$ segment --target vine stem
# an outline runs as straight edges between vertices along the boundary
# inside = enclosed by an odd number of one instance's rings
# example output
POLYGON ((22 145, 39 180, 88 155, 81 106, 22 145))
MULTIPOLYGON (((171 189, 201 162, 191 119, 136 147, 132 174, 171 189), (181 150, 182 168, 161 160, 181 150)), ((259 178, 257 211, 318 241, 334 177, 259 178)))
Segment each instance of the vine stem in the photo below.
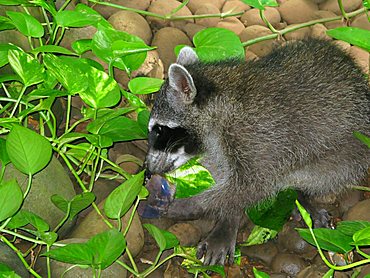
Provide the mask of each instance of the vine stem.
POLYGON ((12 118, 14 115, 18 107, 25 92, 27 88, 27 86, 24 86, 22 89, 22 90, 19 95, 14 107, 13 108, 13 109, 9 117, 12 118))
POLYGON ((26 268, 34 277, 39 278, 43 278, 38 274, 36 273, 23 257, 22 254, 19 249, 17 249, 10 241, 9 242, 5 236, 0 235, 0 239, 13 250, 22 262, 23 264, 26 268))
POLYGON ((338 0, 338 5, 340 9, 342 15, 347 21, 349 18, 344 8, 342 0, 338 0))
MULTIPOLYGON (((288 27, 282 30, 280 30, 276 33, 252 39, 242 43, 243 47, 249 46, 256 43, 272 39, 274 39, 285 34, 302 28, 311 26, 316 24, 330 22, 340 20, 344 17, 340 16, 335 16, 337 17, 326 18, 309 21, 301 24, 298 24, 292 27, 288 27)), ((351 18, 355 16, 366 12, 366 8, 362 8, 360 9, 355 11, 347 14, 347 18, 351 18)))
MULTIPOLYGON (((90 2, 95 4, 107 6, 112 7, 123 10, 130 11, 137 13, 142 15, 149 16, 165 20, 179 20, 194 19, 209 18, 214 17, 221 18, 225 18, 235 16, 241 16, 244 12, 231 13, 227 12, 228 13, 212 14, 197 15, 187 16, 174 16, 172 10, 169 14, 165 15, 162 15, 155 13, 150 12, 132 8, 127 7, 111 3, 105 2, 101 2, 94 0, 87 0, 90 2)), ((178 6, 174 9, 178 11, 178 6)), ((181 8, 183 7, 183 4, 180 4, 181 8)))

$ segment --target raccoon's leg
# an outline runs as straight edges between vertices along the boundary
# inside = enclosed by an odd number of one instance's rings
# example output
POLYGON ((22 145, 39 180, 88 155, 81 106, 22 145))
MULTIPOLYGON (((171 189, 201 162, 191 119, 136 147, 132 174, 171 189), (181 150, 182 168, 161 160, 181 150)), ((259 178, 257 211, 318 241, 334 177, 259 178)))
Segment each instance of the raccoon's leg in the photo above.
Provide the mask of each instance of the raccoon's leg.
POLYGON ((198 244, 197 251, 197 258, 200 259, 204 256, 204 265, 223 265, 226 261, 230 266, 234 261, 234 257, 236 241, 237 234, 241 217, 241 215, 236 216, 232 216, 226 219, 220 220, 218 221, 213 229, 207 237, 202 241, 198 244))
POLYGON ((201 199, 202 198, 198 195, 192 197, 180 199, 176 199, 169 205, 168 210, 162 215, 166 217, 177 220, 195 220, 200 218, 205 215, 204 214, 204 209, 201 204, 202 203, 201 199))

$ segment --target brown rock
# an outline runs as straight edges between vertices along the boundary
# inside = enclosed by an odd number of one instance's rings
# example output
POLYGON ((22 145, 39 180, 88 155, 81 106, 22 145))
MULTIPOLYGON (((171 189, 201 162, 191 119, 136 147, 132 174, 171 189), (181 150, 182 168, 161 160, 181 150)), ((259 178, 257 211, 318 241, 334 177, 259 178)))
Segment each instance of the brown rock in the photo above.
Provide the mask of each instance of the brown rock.
MULTIPOLYGON (((339 209, 342 214, 346 212, 360 201, 362 197, 362 192, 358 190, 347 190, 349 191, 345 192, 339 196, 340 199, 338 200, 339 208, 339 209)), ((350 44, 342 41, 335 41, 337 42, 341 42, 344 44, 342 49, 345 47, 344 45, 348 45, 348 49, 347 50, 350 48, 350 44)))
POLYGON ((280 250, 287 251, 293 253, 302 255, 302 257, 307 258, 314 258, 318 251, 311 245, 304 240, 295 229, 293 222, 287 222, 284 226, 282 231, 278 235, 278 246, 280 250))
POLYGON ((216 6, 220 11, 221 9, 224 4, 225 0, 190 0, 187 6, 193 14, 194 13, 203 5, 206 4, 212 4, 216 6))
POLYGON ((310 35, 311 33, 311 37, 321 39, 331 40, 331 36, 330 38, 326 33, 327 29, 323 24, 315 24, 315 25, 310 27, 311 30, 310 35))
POLYGON ((366 199, 368 200, 364 200, 356 204, 356 205, 349 209, 347 213, 343 216, 343 220, 359 220, 370 221, 370 212, 369 214, 370 208, 370 199, 366 199))
POLYGON ((178 45, 183 44, 191 46, 192 45, 189 39, 184 32, 178 29, 171 27, 166 27, 159 30, 154 36, 152 43, 153 46, 157 46, 157 50, 159 54, 159 56, 163 63, 165 68, 165 72, 166 72, 170 64, 176 62, 176 56, 174 51, 174 47, 178 45))
POLYGON ((275 272, 282 272, 294 277, 303 269, 306 267, 306 263, 301 258, 294 254, 291 254, 281 253, 276 256, 272 262, 272 270, 275 272))
POLYGON ((272 241, 265 242, 267 243, 257 245, 241 247, 241 252, 244 257, 244 255, 246 256, 260 260, 266 265, 270 265, 272 261, 277 254, 278 250, 276 246, 272 241))
MULTIPOLYGON (((323 3, 319 6, 321 10, 326 10, 331 11, 338 15, 342 15, 341 14, 337 0, 329 0, 323 3)), ((361 5, 362 1, 360 0, 344 0, 342 1, 344 9, 347 12, 351 12, 355 10, 361 5)))
POLYGON ((181 247, 182 246, 193 246, 197 244, 200 241, 201 237, 201 231, 196 226, 189 223, 188 223, 182 222, 184 223, 177 223, 172 226, 168 229, 168 231, 174 234, 180 242, 181 247))
MULTIPOLYGON (((246 27, 240 34, 239 36, 242 42, 248 41, 249 40, 267 35, 272 34, 272 32, 266 27, 258 25, 254 25, 252 26, 246 27)), ((252 45, 248 47, 248 49, 260 57, 264 56, 273 50, 274 44, 273 40, 266 40, 268 41, 263 41, 252 45)))
POLYGON ((361 14, 363 15, 356 16, 351 24, 352 27, 356 27, 368 30, 370 31, 370 23, 366 14, 361 14))
POLYGON ((94 35, 97 30, 95 27, 91 26, 86 26, 88 27, 78 28, 70 28, 66 30, 60 45, 61 46, 66 48, 72 50, 71 45, 74 41, 82 39, 91 39, 94 35))
MULTIPOLYGON (((167 15, 180 5, 181 5, 181 2, 174 0, 156 0, 158 1, 153 1, 147 11, 154 13, 162 15, 167 15)), ((148 16, 147 19, 148 21, 154 28, 159 29, 163 27, 169 26, 173 26, 181 29, 188 23, 193 21, 192 19, 172 21, 160 19, 155 17, 148 16)), ((187 6, 184 6, 178 11, 173 16, 192 16, 192 14, 187 6)))
POLYGON ((193 23, 189 23, 187 24, 186 24, 183 30, 191 40, 192 40, 195 34, 200 31, 206 28, 205 26, 200 25, 193 23))
POLYGON ((238 35, 243 31, 245 27, 244 26, 238 18, 234 17, 230 17, 224 19, 219 22, 218 23, 216 27, 227 29, 233 32, 237 35, 238 35))
MULTIPOLYGON (((106 2, 108 2, 114 4, 120 5, 125 7, 132 8, 140 10, 147 10, 150 4, 151 0, 139 0, 141 1, 135 0, 110 0, 106 2)), ((112 7, 97 4, 92 7, 101 14, 103 15, 103 17, 107 18, 116 12, 120 10, 119 9, 112 7)))
POLYGON ((343 50, 346 51, 348 51, 348 53, 351 46, 349 43, 339 40, 334 40, 333 43, 343 50))
MULTIPOLYGON (((83 238, 88 239, 95 235, 104 231, 108 230, 109 228, 99 215, 97 214, 95 210, 92 210, 79 224, 72 233, 70 237, 83 238), (85 228, 88 227, 88 229, 85 228)), ((125 237, 129 249, 132 255, 135 256, 140 252, 144 244, 144 232, 139 218, 137 213, 135 211, 135 214, 129 230, 125 237)), ((123 230, 124 231, 129 219, 131 214, 131 210, 130 210, 121 218, 123 230)), ((102 210, 104 205, 104 201, 98 204, 99 209, 102 210)), ((109 220, 113 225, 117 225, 117 221, 109 219, 109 220)))
POLYGON ((308 0, 290 0, 282 3, 278 9, 283 20, 287 22, 289 24, 293 24, 306 22, 315 19, 315 13, 318 9, 317 5, 308 0))
POLYGON ((358 278, 364 278, 369 277, 370 273, 370 265, 366 265, 362 267, 359 275, 358 278))
MULTIPOLYGON (((334 12, 325 10, 320 10, 316 12, 315 13, 314 15, 316 19, 320 19, 327 18, 337 17, 337 16, 334 12)), ((332 29, 345 26, 345 24, 343 20, 338 20, 336 21, 328 22, 324 23, 325 27, 328 29, 332 29)))
MULTIPOLYGON (((195 15, 215 14, 220 14, 220 11, 215 5, 211 4, 205 4, 201 6, 196 10, 195 15)), ((217 24, 220 20, 220 18, 216 17, 211 17, 209 18, 205 18, 195 19, 195 23, 206 27, 213 27, 217 25, 217 24)))
MULTIPOLYGON (((311 31, 312 30, 308 27, 304 28, 301 28, 291 32, 287 33, 284 35, 285 39, 290 40, 298 40, 306 38, 310 36, 311 31)), ((290 25, 287 27, 293 27, 297 24, 292 24, 294 25, 290 25)))
MULTIPOLYGON (((247 11, 242 15, 241 20, 241 21, 245 26, 258 25, 266 26, 265 22, 261 19, 258 9, 252 9, 247 11)), ((281 17, 279 12, 276 8, 270 7, 266 7, 266 9, 264 12, 264 14, 268 21, 276 28, 278 27, 281 20, 281 17)))
POLYGON ((234 0, 230 1, 226 1, 222 8, 222 13, 235 13, 244 12, 251 9, 251 7, 241 1, 237 0, 234 0))
MULTIPOLYGON (((52 272, 54 277, 61 277, 70 278, 81 277, 79 278, 88 277, 94 277, 94 273, 91 267, 74 267, 74 265, 55 260, 50 260, 51 273, 52 272)), ((125 269, 117 263, 113 263, 113 264, 101 271, 101 277, 114 277, 127 278, 127 270, 125 269)), ((47 277, 48 272, 47 271, 46 261, 45 257, 40 257, 40 262, 38 262, 38 266, 43 277, 47 277)), ((85 243, 88 240, 84 238, 69 238, 57 242, 63 244, 85 243)), ((123 261, 123 257, 120 257, 119 260, 123 261)), ((53 246, 52 249, 56 249, 53 246)))
POLYGON ((356 46, 351 46, 349 53, 354 59, 364 72, 364 73, 368 73, 369 69, 369 52, 363 49, 356 46))
POLYGON ((254 52, 248 50, 248 51, 245 52, 245 60, 247 61, 251 61, 259 58, 258 57, 255 53, 252 53, 254 52))
POLYGON ((152 33, 149 25, 143 16, 133 12, 127 11, 121 11, 117 12, 110 16, 108 20, 112 25, 115 29, 129 33, 137 36, 144 40, 145 44, 150 44, 152 37, 152 33))
POLYGON ((296 278, 313 278, 318 277, 316 278, 322 277, 324 276, 328 269, 324 267, 319 268, 316 266, 312 265, 307 267, 302 270, 297 274, 296 278))
POLYGON ((227 267, 226 277, 231 278, 243 278, 244 276, 241 270, 240 266, 236 265, 232 265, 232 266, 227 267))

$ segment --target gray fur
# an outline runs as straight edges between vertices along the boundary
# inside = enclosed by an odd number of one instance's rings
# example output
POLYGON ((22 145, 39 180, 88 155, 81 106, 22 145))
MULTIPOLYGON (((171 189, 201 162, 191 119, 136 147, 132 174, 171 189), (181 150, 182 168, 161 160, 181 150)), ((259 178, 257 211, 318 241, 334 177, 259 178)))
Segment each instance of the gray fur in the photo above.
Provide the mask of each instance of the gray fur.
MULTIPOLYGON (((210 169, 216 182, 215 186, 195 197, 176 201, 169 208, 168 215, 181 218, 196 218, 206 215, 222 222, 230 219, 228 228, 236 226, 243 209, 275 194, 287 186, 294 187, 310 195, 336 193, 358 183, 366 174, 370 162, 369 149, 352 136, 354 131, 359 131, 369 136, 369 117, 370 113, 369 86, 362 72, 349 56, 329 42, 311 39, 291 43, 256 61, 246 62, 229 61, 216 63, 182 62, 189 74, 186 78, 195 84, 196 95, 191 102, 175 96, 179 94, 175 79, 170 75, 157 97, 151 116, 152 120, 164 123, 170 121, 188 130, 199 143, 199 149, 203 157, 203 164, 210 169)), ((220 236, 220 231, 216 229, 210 235, 200 246, 200 255, 207 251, 206 262, 210 264, 223 263, 227 254, 232 252, 233 246, 217 246, 213 248, 220 236)), ((235 228, 229 231, 226 236, 235 243, 236 232, 235 228)))

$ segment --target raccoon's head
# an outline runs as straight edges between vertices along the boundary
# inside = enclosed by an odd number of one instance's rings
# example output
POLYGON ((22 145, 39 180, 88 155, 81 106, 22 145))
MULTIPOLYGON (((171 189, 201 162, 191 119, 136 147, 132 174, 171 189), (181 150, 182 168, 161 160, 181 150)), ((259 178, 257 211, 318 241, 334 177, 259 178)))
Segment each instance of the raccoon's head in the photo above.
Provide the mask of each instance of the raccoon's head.
POLYGON ((190 47, 184 47, 180 52, 176 63, 172 64, 169 68, 168 73, 168 78, 162 86, 157 96, 151 113, 148 130, 149 130, 148 142, 149 148, 146 159, 146 167, 152 173, 162 174, 178 168, 200 152, 200 147, 199 142, 191 128, 191 117, 188 116, 191 114, 191 105, 196 94, 196 89, 192 77, 184 66, 198 61, 198 57, 190 47))

